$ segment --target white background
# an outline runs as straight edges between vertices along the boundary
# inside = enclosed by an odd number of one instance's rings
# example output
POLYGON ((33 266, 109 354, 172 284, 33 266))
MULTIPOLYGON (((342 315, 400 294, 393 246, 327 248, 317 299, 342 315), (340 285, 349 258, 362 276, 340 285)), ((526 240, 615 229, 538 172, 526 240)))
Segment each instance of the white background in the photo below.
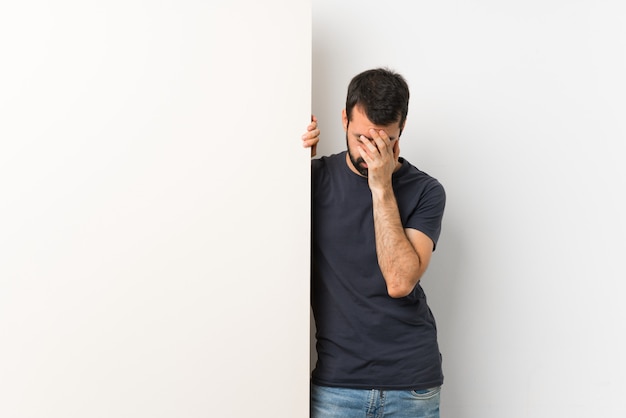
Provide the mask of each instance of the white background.
POLYGON ((39 1, 2 2, 0 9, 0 318, 0 417, 232 417, 255 416, 292 417, 308 415, 309 269, 309 152, 301 147, 300 136, 310 119, 311 13, 310 1, 137 1, 39 1))
POLYGON ((441 181, 447 190, 448 203, 440 242, 423 283, 439 326, 446 381, 442 395, 442 416, 455 418, 622 417, 626 415, 623 396, 626 392, 625 292, 626 176, 625 161, 626 125, 626 7, 622 1, 559 0, 525 1, 337 1, 313 0, 313 112, 319 117, 322 134, 321 155, 346 149, 340 116, 349 79, 362 70, 386 65, 406 76, 412 92, 407 128, 400 142, 402 156, 441 181))

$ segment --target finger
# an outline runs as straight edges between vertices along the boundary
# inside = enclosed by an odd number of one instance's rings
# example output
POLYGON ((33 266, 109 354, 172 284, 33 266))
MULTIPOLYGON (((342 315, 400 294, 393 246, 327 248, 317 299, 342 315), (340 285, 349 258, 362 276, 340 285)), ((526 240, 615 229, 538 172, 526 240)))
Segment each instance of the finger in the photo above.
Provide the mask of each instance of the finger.
POLYGON ((384 140, 389 140, 389 137, 385 130, 382 130, 370 129, 370 134, 371 134, 373 139, 378 138, 380 138, 384 140))
POLYGON ((316 145, 319 141, 320 139, 319 137, 320 131, 319 129, 315 129, 312 131, 306 132, 306 133, 302 135, 302 139, 304 147, 312 147, 316 145))
POLYGON ((311 114, 311 121, 313 122, 317 122, 317 119, 315 115, 311 114))
POLYGON ((312 148, 316 149, 317 145, 319 142, 319 138, 314 138, 312 139, 303 141, 302 144, 304 148, 312 148))
POLYGON ((320 130, 316 128, 315 129, 308 131, 302 135, 302 139, 305 140, 311 139, 317 137, 319 137, 320 133, 320 130))
POLYGON ((385 149, 391 145, 389 136, 388 135, 384 130, 379 130, 371 129, 370 132, 371 136, 379 150, 381 150, 385 149))
POLYGON ((365 148, 361 146, 362 147, 358 147, 358 151, 363 159, 368 165, 368 166, 372 164, 373 161, 369 154, 365 148))
POLYGON ((373 153, 378 151, 377 147, 373 140, 372 140, 368 138, 363 135, 360 136, 360 141, 364 150, 369 153, 369 152, 373 153))
POLYGON ((305 147, 310 147, 317 144, 320 140, 319 136, 313 136, 315 137, 310 137, 302 138, 302 142, 305 147))
POLYGON ((317 144, 319 142, 319 138, 313 138, 309 139, 306 139, 302 142, 304 147, 310 147, 317 144))

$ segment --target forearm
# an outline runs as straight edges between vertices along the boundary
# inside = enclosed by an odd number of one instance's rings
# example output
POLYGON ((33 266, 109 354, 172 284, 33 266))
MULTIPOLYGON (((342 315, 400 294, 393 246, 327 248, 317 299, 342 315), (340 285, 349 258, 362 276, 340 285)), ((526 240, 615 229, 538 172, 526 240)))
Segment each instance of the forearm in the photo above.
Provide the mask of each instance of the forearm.
POLYGON ((388 293, 393 298, 404 297, 412 291, 423 273, 424 267, 419 255, 409 240, 402 225, 396 199, 392 189, 389 187, 378 191, 372 190, 376 248, 379 266, 385 279, 388 293))

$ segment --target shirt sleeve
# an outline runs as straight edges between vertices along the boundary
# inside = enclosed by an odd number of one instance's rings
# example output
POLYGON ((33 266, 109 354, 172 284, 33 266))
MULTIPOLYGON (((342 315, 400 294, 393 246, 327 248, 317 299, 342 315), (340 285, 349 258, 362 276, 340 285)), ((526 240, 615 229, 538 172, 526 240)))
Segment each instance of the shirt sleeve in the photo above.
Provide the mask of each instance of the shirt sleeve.
POLYGON ((435 249, 440 235, 442 222, 446 200, 446 195, 443 186, 437 181, 433 179, 432 183, 429 187, 425 188, 423 192, 420 196, 414 209, 409 216, 405 224, 405 228, 410 228, 418 230, 430 237, 435 249))

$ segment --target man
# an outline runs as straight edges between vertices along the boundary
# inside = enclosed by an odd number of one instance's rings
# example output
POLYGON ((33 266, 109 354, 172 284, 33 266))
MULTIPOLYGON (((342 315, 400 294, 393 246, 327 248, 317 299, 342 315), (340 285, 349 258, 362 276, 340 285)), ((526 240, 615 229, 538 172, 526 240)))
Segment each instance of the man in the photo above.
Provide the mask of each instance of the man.
MULTIPOLYGON (((347 145, 347 151, 312 161, 312 306, 315 319, 318 360, 312 375, 311 418, 394 417, 439 417, 439 394, 443 379, 435 322, 419 282, 427 267, 439 236, 445 203, 445 191, 439 182, 400 157, 399 143, 408 112, 409 90, 403 76, 386 69, 372 69, 355 76, 350 83, 342 116, 347 145)), ((304 146, 314 146, 318 139, 317 121, 315 117, 303 138, 304 146)))

